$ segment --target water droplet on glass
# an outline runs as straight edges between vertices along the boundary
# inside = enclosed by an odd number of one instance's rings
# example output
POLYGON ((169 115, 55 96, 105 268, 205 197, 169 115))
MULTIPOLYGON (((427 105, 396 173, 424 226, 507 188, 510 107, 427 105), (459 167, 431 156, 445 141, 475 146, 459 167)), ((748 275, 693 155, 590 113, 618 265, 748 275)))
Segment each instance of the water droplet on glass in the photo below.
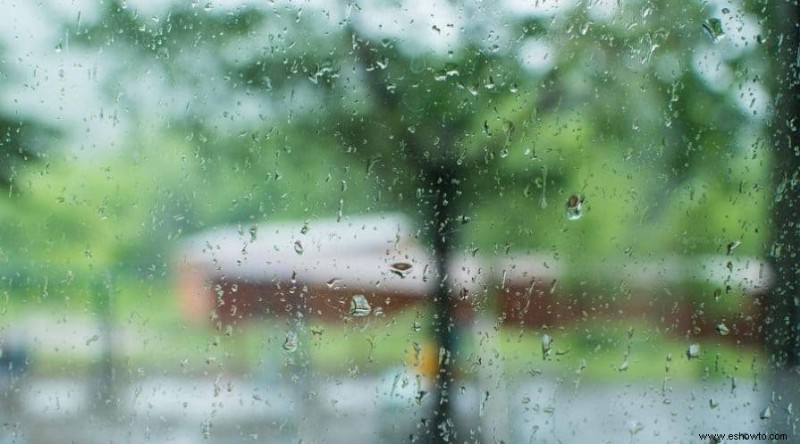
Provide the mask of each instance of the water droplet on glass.
POLYGON ((333 289, 340 281, 340 279, 338 278, 332 278, 326 282, 327 287, 333 289))
POLYGON ((618 367, 618 371, 621 372, 627 371, 629 367, 629 362, 627 359, 618 367))
POLYGON ((718 402, 712 398, 713 399, 709 399, 709 405, 711 409, 713 409, 719 406, 719 402, 718 402))
POLYGON ((412 327, 413 331, 417 332, 421 330, 421 324, 419 321, 415 320, 412 325, 412 327))
POLYGON ((724 38, 725 34, 722 27, 722 22, 717 18, 710 18, 703 23, 703 28, 715 44, 724 38))
POLYGON ((309 232, 309 228, 307 224, 304 224, 300 231, 300 233, 304 235, 308 233, 309 232))
POLYGON ((730 9, 726 7, 727 8, 722 8, 721 12, 724 14, 728 14, 730 13, 730 9))
POLYGON ((582 206, 584 201, 583 197, 577 194, 572 194, 568 199, 565 206, 565 214, 568 220, 576 220, 581 218, 582 214, 582 206))
POLYGON ((93 336, 87 339, 85 343, 87 346, 98 340, 99 340, 99 335, 93 335, 93 336))
POLYGON ((719 323, 715 328, 718 334, 725 336, 729 334, 729 329, 726 325, 725 323, 719 323))
POLYGON ((371 308, 365 296, 360 294, 352 296, 350 303, 350 312, 351 316, 358 317, 364 317, 369 315, 371 311, 371 308))
POLYGON ((304 251, 304 249, 301 242, 298 240, 294 242, 294 250, 298 255, 302 255, 304 251))
POLYGON ((726 246, 727 254, 730 255, 734 249, 741 245, 741 241, 737 241, 739 240, 731 242, 726 246))
POLYGON ((771 410, 770 406, 768 406, 762 410, 759 416, 760 416, 760 419, 765 420, 770 418, 771 416, 771 410))
POLYGON ((419 74, 427 69, 427 63, 425 59, 421 57, 415 57, 410 61, 410 65, 409 67, 410 71, 414 74, 419 74))
POLYGON ((542 335, 541 342, 542 353, 543 359, 546 359, 550 352, 552 347, 553 339, 551 336, 546 333, 542 335))
POLYGON ((686 353, 687 357, 690 360, 699 358, 700 354, 700 345, 695 343, 688 346, 686 353))
POLYGON ((409 273, 413 266, 409 263, 405 262, 398 262, 390 265, 390 271, 395 274, 403 278, 409 273))
POLYGON ((209 439, 211 436, 212 423, 207 420, 202 423, 202 437, 205 439, 209 439))
POLYGON ((632 420, 628 422, 628 429, 631 435, 634 435, 640 432, 644 429, 644 424, 639 421, 635 420, 632 420))
POLYGON ((282 346, 284 350, 291 353, 297 350, 298 344, 298 338, 296 333, 292 331, 287 332, 283 346, 282 346))

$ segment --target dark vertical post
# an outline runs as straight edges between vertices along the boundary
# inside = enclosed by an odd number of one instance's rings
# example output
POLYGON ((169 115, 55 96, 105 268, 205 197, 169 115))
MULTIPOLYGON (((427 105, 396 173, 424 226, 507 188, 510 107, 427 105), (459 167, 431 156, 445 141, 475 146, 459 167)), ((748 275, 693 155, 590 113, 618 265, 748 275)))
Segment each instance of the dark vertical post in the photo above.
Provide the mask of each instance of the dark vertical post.
POLYGON ((113 381, 114 377, 113 358, 113 348, 112 298, 114 291, 114 285, 111 274, 108 273, 101 277, 97 277, 92 288, 94 306, 99 325, 99 339, 101 346, 100 362, 96 372, 97 408, 102 412, 110 413, 114 411, 114 398, 113 381))
POLYGON ((437 286, 433 298, 435 311, 433 323, 433 335, 439 348, 439 366, 432 397, 434 407, 433 420, 430 425, 431 441, 435 443, 455 442, 455 423, 453 415, 452 400, 454 391, 453 370, 458 339, 456 330, 454 298, 447 276, 448 270, 448 262, 458 244, 456 233, 462 171, 458 165, 445 163, 433 166, 423 172, 424 184, 434 192, 427 204, 428 212, 426 220, 430 225, 428 231, 436 267, 437 286))
POLYGON ((772 240, 769 255, 775 278, 774 285, 765 304, 764 335, 769 353, 773 389, 770 402, 772 423, 770 431, 788 433, 796 438, 800 424, 795 410, 800 403, 800 308, 800 147, 798 143, 800 120, 797 113, 800 108, 800 56, 798 49, 800 42, 800 27, 797 0, 770 3, 767 56, 773 66, 770 82, 775 108, 769 127, 774 153, 773 184, 775 192, 771 210, 772 240))

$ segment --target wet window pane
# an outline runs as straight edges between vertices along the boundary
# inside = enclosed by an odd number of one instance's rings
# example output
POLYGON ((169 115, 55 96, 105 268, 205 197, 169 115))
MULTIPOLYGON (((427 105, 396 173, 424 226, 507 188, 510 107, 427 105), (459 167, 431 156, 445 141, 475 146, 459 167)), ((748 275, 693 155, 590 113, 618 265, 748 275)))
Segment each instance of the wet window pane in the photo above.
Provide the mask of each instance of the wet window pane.
POLYGON ((646 1, 356 2, 340 0, 27 2, 0 0, 0 287, 0 442, 501 442, 505 443, 797 441, 798 288, 798 66, 797 5, 754 1, 646 1))

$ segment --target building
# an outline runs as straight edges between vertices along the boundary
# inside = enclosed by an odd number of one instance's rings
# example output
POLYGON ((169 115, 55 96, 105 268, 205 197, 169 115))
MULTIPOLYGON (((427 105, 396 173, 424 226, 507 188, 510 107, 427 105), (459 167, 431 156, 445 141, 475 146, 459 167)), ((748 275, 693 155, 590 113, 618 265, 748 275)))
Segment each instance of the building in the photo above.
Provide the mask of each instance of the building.
MULTIPOLYGON (((425 301, 439 281, 433 259, 410 220, 401 214, 381 214, 348 218, 272 223, 250 226, 224 227, 203 232, 186 240, 177 255, 178 292, 183 313, 192 321, 238 322, 254 318, 300 316, 330 321, 365 315, 386 315, 425 301)), ((466 322, 479 312, 495 316, 505 324, 531 328, 562 325, 588 320, 645 319, 676 335, 711 335, 723 323, 732 340, 754 342, 758 336, 756 329, 761 319, 759 304, 771 285, 772 275, 764 261, 732 256, 716 256, 697 258, 672 257, 653 261, 598 262, 585 281, 567 278, 567 263, 546 255, 510 253, 501 257, 489 257, 465 252, 451 259, 446 281, 452 286, 458 318, 466 322), (717 303, 720 298, 738 298, 734 310, 717 303), (711 294, 696 289, 717 287, 711 294)))

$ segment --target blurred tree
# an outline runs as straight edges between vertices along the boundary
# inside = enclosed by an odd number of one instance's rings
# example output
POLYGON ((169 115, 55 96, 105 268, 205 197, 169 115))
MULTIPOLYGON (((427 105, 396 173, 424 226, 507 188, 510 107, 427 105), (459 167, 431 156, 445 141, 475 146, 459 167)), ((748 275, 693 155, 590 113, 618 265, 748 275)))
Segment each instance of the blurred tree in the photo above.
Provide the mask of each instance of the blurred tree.
MULTIPOLYGON (((10 188, 24 164, 40 159, 48 143, 47 139, 55 136, 57 132, 53 127, 37 118, 19 115, 17 110, 6 108, 11 104, 1 104, 0 109, 0 187, 4 189, 10 188)), ((8 60, 1 56, 4 48, 0 47, 0 85, 6 88, 8 84, 15 86, 13 69, 8 60)))
POLYGON ((450 405, 457 336, 451 310, 453 296, 445 283, 446 263, 468 241, 550 249, 571 259, 579 271, 635 247, 640 251, 717 252, 733 239, 749 238, 742 250, 757 253, 763 236, 764 192, 757 185, 766 168, 758 139, 762 132, 761 83, 767 68, 752 62, 762 52, 755 39, 760 11, 743 6, 735 12, 711 9, 703 1, 675 6, 668 1, 571 3, 497 8, 472 3, 434 2, 424 8, 405 1, 393 8, 334 2, 316 4, 277 2, 265 7, 242 6, 226 9, 178 2, 157 18, 149 17, 122 1, 109 1, 101 17, 81 34, 84 44, 115 48, 130 55, 109 86, 116 97, 139 77, 157 71, 166 96, 176 104, 170 124, 186 133, 201 157, 234 174, 265 176, 281 152, 304 163, 321 151, 344 160, 350 180, 374 185, 373 199, 417 213, 436 258, 440 284, 434 298, 437 313, 431 326, 443 354, 434 396, 435 414, 428 433, 440 442, 455 434, 450 405), (592 224, 573 224, 564 217, 564 202, 576 191, 586 196, 592 224), (256 120, 246 110, 259 109, 256 120))

